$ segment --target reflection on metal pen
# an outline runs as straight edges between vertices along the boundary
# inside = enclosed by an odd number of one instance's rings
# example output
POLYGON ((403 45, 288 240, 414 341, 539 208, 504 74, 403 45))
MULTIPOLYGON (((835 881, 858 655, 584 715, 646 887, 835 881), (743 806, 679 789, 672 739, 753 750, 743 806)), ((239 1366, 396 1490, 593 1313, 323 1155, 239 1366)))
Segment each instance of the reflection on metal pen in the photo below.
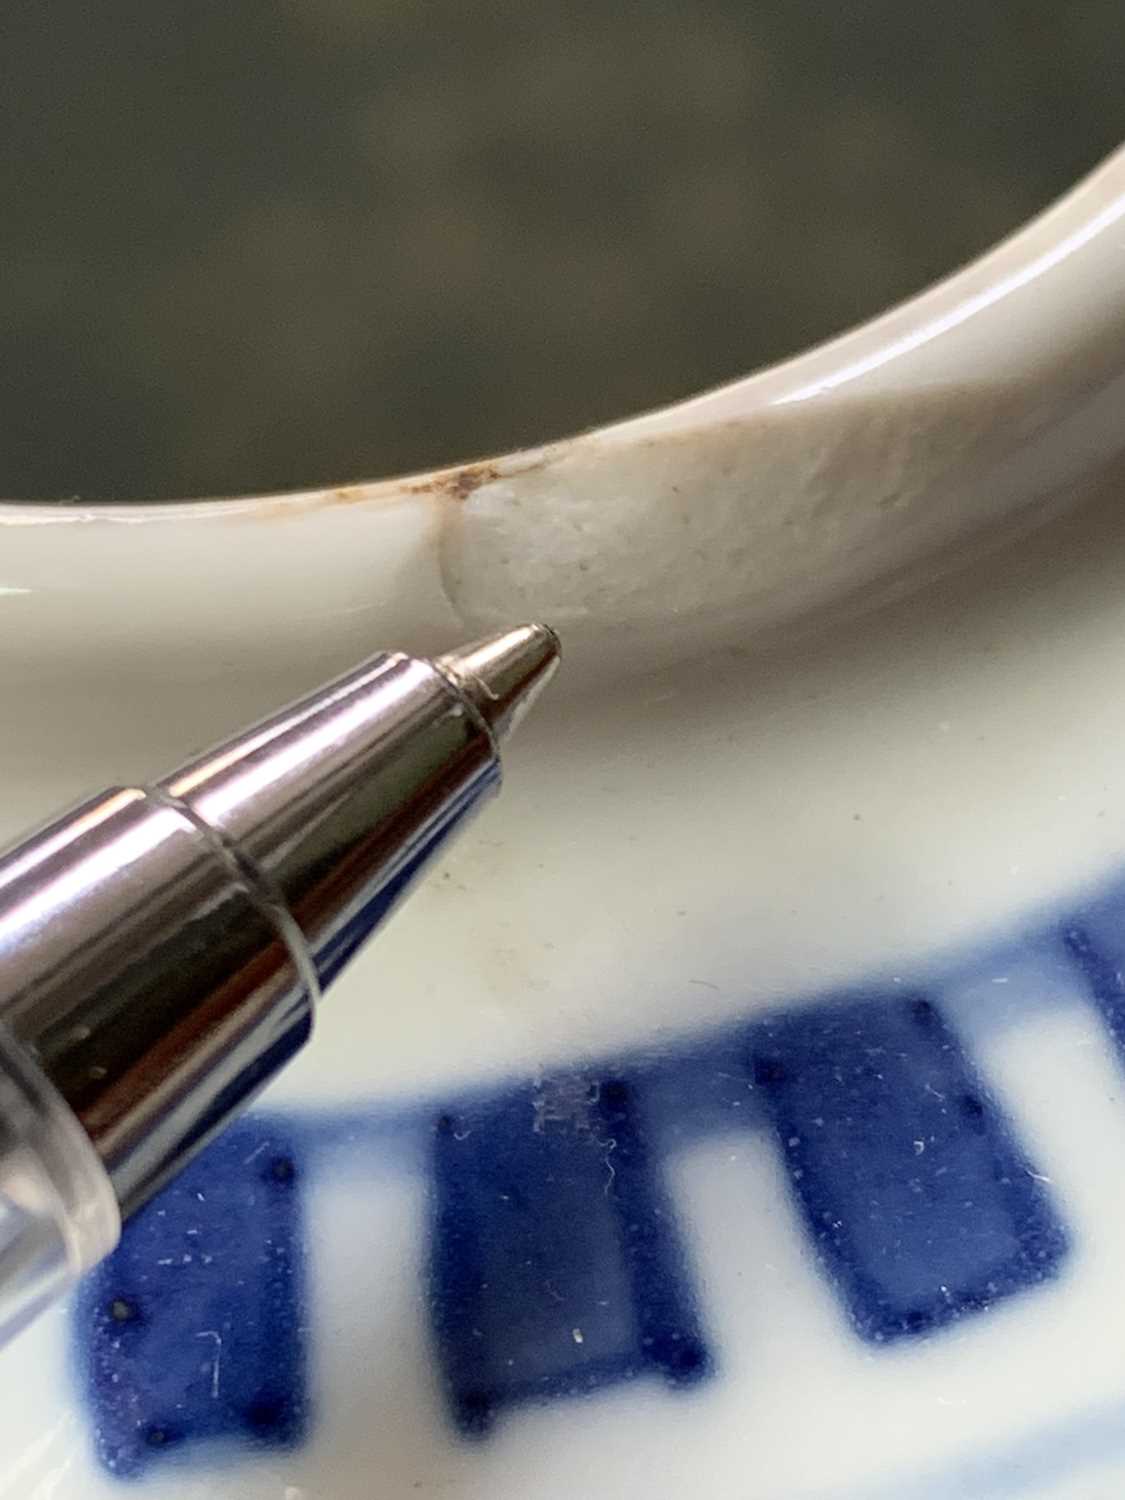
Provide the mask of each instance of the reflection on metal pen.
POLYGON ((112 788, 39 831, 0 858, 0 1342, 7 1338, 112 1249, 126 1219, 263 1087, 309 1037, 317 999, 444 841, 499 780, 498 747, 556 669, 559 643, 549 628, 530 624, 432 660, 382 654, 152 785, 112 788))

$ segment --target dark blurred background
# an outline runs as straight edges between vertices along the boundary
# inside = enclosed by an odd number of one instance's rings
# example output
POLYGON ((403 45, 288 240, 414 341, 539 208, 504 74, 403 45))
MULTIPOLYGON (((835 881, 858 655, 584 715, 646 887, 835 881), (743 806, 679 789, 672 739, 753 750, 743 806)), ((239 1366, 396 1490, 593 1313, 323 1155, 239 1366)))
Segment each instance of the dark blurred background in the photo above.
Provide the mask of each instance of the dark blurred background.
POLYGON ((577 0, 195 0, 7 1, 0 19, 0 493, 8 498, 206 495, 372 477, 539 441, 689 393, 800 348, 907 294, 986 246, 1067 187, 1125 135, 1123 0, 848 0, 577 0))

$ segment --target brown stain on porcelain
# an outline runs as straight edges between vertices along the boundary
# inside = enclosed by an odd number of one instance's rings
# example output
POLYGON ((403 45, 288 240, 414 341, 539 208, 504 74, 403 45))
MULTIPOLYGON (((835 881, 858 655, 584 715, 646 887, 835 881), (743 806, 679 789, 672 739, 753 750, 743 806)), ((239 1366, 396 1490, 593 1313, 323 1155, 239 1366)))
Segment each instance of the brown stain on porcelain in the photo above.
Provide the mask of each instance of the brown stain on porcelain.
POLYGON ((391 481, 362 482, 335 488, 324 495, 319 503, 349 505, 363 503, 378 499, 397 498, 403 495, 427 495, 464 501, 482 485, 502 476, 499 461, 476 461, 414 479, 391 481))
POLYGON ((463 502, 484 484, 501 478, 501 467, 497 461, 479 461, 436 473, 420 481, 409 483, 403 487, 407 492, 414 494, 430 494, 463 502))
MULTIPOLYGON (((483 486, 501 479, 513 478, 547 465, 554 450, 538 449, 490 459, 477 460, 432 473, 387 480, 363 481, 316 491, 255 497, 252 513, 256 519, 275 519, 319 509, 399 502, 408 497, 427 496, 439 501, 451 500, 460 506, 483 486)), ((557 447, 570 447, 573 439, 557 447)))
POLYGON ((264 496, 256 500, 251 513, 257 520, 272 520, 306 514, 310 511, 368 505, 384 505, 399 502, 407 497, 426 496, 463 502, 483 484, 499 476, 499 467, 493 463, 476 463, 415 480, 364 481, 317 491, 264 496))

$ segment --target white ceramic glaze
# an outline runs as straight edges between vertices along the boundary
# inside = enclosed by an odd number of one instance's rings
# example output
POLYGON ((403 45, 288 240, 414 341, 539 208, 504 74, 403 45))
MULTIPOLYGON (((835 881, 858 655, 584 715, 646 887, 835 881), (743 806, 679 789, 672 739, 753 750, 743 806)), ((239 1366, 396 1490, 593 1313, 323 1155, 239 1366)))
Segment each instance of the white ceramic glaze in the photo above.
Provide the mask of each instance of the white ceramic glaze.
POLYGON ((905 305, 808 354, 682 404, 544 448, 427 475, 288 495, 153 506, 4 506, 4 603, 21 648, 4 672, 41 671, 91 646, 101 679, 161 659, 165 683, 178 690, 181 659, 202 653, 211 663, 294 657, 294 682, 310 652, 347 661, 377 638, 444 639, 539 611, 566 630, 574 661, 605 657, 606 632, 613 632, 615 670, 634 657, 658 664, 699 647, 758 639, 758 632, 894 579, 955 547, 1079 497, 1125 448, 1118 415, 1125 354, 1125 279, 1119 250, 1125 206, 1125 156, 1119 154, 1038 219, 980 260, 905 305))
MULTIPOLYGON (((147 773, 380 645, 428 648, 532 614, 561 628, 567 677, 512 750, 506 793, 325 1005, 314 1047, 265 1103, 290 1118, 436 1119, 446 1099, 564 1075, 582 1080, 690 1053, 702 1036, 819 1006, 834 991, 871 984, 941 996, 1054 1201, 1071 1246, 1058 1278, 915 1344, 879 1351, 845 1327, 796 1224, 774 1153, 734 1129, 668 1147, 662 1169, 696 1284, 716 1373, 689 1393, 638 1380, 588 1398, 513 1408, 483 1444, 460 1439, 446 1418, 426 1311, 427 1132, 333 1155, 309 1189, 312 1430, 292 1452, 204 1446, 147 1476, 152 1494, 343 1499, 435 1493, 473 1500, 680 1496, 690 1485, 716 1500, 980 1500, 1117 1494, 1125 1471, 1124 1305, 1117 1290, 1125 1223, 1116 1186, 1125 1152, 1120 1066, 1057 950, 1058 923, 1125 868, 1124 523, 1118 496, 1125 457, 1125 155, 1119 155, 1021 234, 919 298, 820 350, 685 404, 543 449, 426 476, 287 496, 131 508, 6 506, 0 513, 0 680, 11 708, 0 744, 0 818, 9 833, 92 785, 147 773)), ((117 1489, 94 1457, 97 1417, 67 1374, 68 1318, 60 1314, 7 1355, 0 1494, 88 1498, 117 1489)), ((616 1142, 594 1136, 611 1194, 616 1142)), ((537 1093, 538 1126, 570 1115, 537 1093)))

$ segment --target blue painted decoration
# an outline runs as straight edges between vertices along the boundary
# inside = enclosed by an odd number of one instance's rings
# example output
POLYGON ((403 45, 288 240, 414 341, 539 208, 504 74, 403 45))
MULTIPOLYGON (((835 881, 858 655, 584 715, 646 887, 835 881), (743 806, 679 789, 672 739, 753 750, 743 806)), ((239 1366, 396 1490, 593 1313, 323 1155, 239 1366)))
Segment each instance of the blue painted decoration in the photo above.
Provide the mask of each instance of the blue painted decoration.
MULTIPOLYGON (((301 1181, 343 1149, 374 1154, 424 1145, 432 1208, 428 1286, 434 1353, 455 1427, 465 1435, 484 1435, 510 1405, 588 1393, 650 1374, 678 1388, 703 1380, 714 1366, 662 1166, 669 1155, 733 1128, 771 1134, 801 1223, 858 1336, 876 1345, 923 1336, 1052 1278, 1067 1254, 1067 1235, 1043 1183, 939 1007, 924 994, 897 992, 828 997, 572 1073, 439 1105, 412 1106, 395 1124, 377 1115, 257 1116, 234 1127, 135 1219, 114 1256, 85 1281, 75 1307, 76 1346, 100 1460, 115 1476, 137 1475, 166 1454, 196 1452, 217 1438, 282 1449, 299 1441, 309 1425, 301 1181)), ((1063 947, 1125 1056, 1125 931, 1108 905, 1064 926, 1063 947)))
POLYGON ((710 1367, 668 1202, 649 1158, 634 1091, 624 1079, 578 1077, 549 1078, 533 1088, 440 1116, 435 1129, 433 1155, 435 1201, 431 1304, 437 1352, 455 1423, 466 1434, 486 1433, 503 1407, 524 1400, 575 1395, 655 1370, 673 1385, 692 1384, 710 1367))
POLYGON ((292 1145, 276 1121, 250 1121, 234 1126, 129 1223, 117 1251, 84 1281, 77 1302, 74 1327, 77 1356, 92 1412, 97 1455, 108 1470, 122 1477, 138 1475, 156 1459, 200 1441, 236 1437, 273 1448, 293 1446, 304 1433, 308 1419, 299 1166, 292 1145))
POLYGON ((1086 981, 1090 994, 1120 1057, 1125 1059, 1125 925, 1120 912, 1095 909, 1066 924, 1063 930, 1063 943, 1086 981))
POLYGON ((1068 1245, 1042 1186, 937 1008, 928 999, 895 997, 792 1012, 754 1027, 749 1048, 753 1080, 766 1102, 788 1180, 818 1258, 842 1297, 858 1334, 877 1344, 924 1333, 1041 1282, 1056 1272, 1068 1245))

